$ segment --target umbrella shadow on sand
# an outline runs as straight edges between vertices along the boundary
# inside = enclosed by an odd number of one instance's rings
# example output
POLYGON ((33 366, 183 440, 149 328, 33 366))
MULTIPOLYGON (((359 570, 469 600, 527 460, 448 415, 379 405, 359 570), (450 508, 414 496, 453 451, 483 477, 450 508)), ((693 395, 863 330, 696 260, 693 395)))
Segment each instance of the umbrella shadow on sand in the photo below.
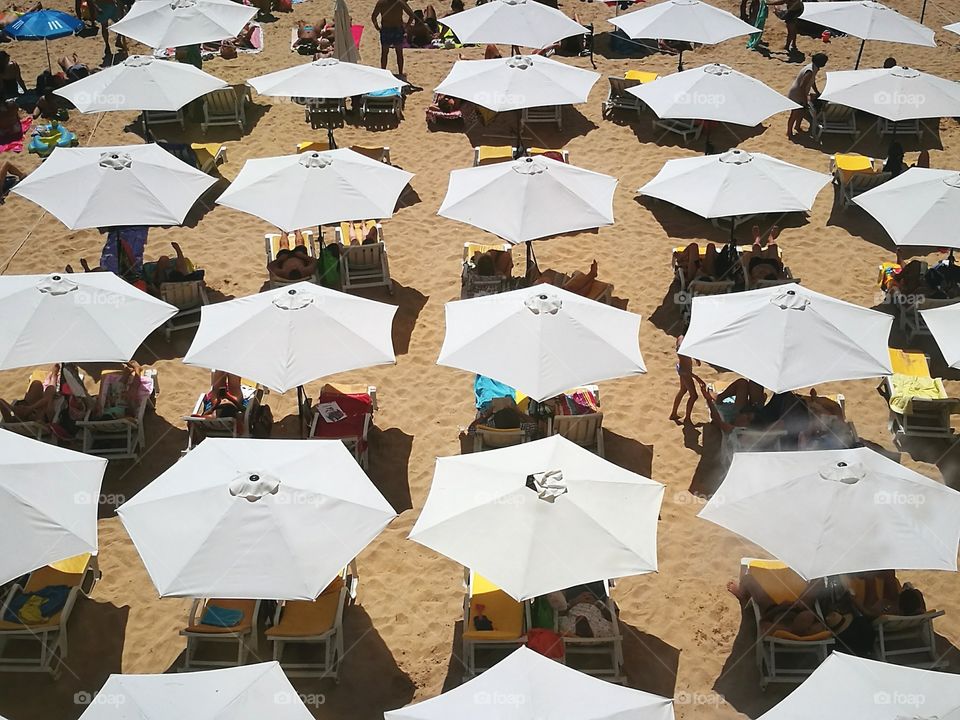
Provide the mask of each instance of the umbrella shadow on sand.
POLYGON ((604 451, 604 459, 618 466, 645 477, 651 478, 653 459, 653 446, 644 444, 634 439, 617 434, 607 429, 603 429, 604 451))
POLYGON ((413 437, 398 428, 380 429, 375 426, 370 430, 370 460, 367 474, 371 481, 390 504, 398 515, 413 508, 409 484, 409 462, 412 449, 413 437))
POLYGON ((626 623, 621 619, 619 623, 623 641, 623 652, 624 658, 623 671, 627 678, 626 683, 629 687, 669 698, 674 698, 679 662, 680 650, 660 639, 626 623))
POLYGON ((762 123, 752 127, 725 123, 720 123, 710 132, 709 137, 702 133, 692 146, 687 144, 681 136, 654 125, 649 121, 657 119, 654 114, 648 113, 638 121, 629 124, 639 142, 671 147, 690 149, 694 148, 703 149, 706 154, 717 154, 737 147, 747 141, 765 133, 768 128, 762 123))
MULTIPOLYGON (((574 138, 581 137, 598 128, 597 124, 585 116, 574 106, 562 106, 563 120, 562 130, 558 130, 554 124, 523 125, 523 142, 526 147, 537 147, 558 149, 563 147, 574 138)), ((516 145, 518 115, 522 111, 508 111, 496 114, 487 124, 478 120, 465 124, 464 131, 472 146, 487 145, 516 145)), ((572 164, 577 165, 576 158, 572 158, 572 164)))
MULTIPOLYGON (((92 600, 81 595, 73 609, 69 624, 69 652, 63 664, 60 676, 54 681, 45 673, 19 673, 0 683, 0 711, 23 720, 42 720, 55 717, 73 720, 83 712, 111 674, 122 672, 122 655, 129 612, 129 606, 118 607, 111 603, 92 600)), ((33 652, 38 643, 30 642, 31 647, 23 646, 27 652, 33 652)), ((15 645, 11 642, 11 654, 15 645)))
POLYGON ((416 288, 404 286, 394 281, 393 286, 393 294, 389 295, 383 288, 378 288, 366 290, 362 289, 351 291, 355 295, 380 302, 397 306, 398 310, 394 318, 392 334, 395 355, 406 355, 409 351, 411 337, 420 313, 430 298, 419 292, 416 288))

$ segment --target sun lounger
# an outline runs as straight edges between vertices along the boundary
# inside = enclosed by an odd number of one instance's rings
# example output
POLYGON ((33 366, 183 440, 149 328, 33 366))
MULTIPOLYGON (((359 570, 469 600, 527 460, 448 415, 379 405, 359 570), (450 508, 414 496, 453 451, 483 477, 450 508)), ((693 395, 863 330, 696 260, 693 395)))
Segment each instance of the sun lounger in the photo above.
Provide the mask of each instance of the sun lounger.
POLYGON ((205 133, 210 126, 228 126, 237 125, 242 133, 246 124, 245 107, 249 99, 249 88, 245 87, 240 89, 232 87, 226 87, 212 92, 203 96, 201 128, 205 133))
POLYGON ((425 113, 425 117, 428 127, 440 123, 462 123, 465 121, 464 110, 460 108, 447 112, 440 109, 438 104, 440 99, 440 95, 435 93, 433 97, 433 101, 430 107, 428 107, 425 113))
POLYGON ((390 148, 385 146, 372 146, 352 145, 350 149, 369 158, 391 165, 390 148))
POLYGON ((728 294, 733 292, 735 284, 733 280, 710 281, 704 280, 694 280, 689 282, 681 298, 683 305, 682 313, 685 319, 689 320, 692 310, 693 297, 728 294))
MULTIPOLYGON (((526 150, 528 156, 533 157, 544 155, 549 153, 559 155, 564 163, 570 164, 570 154, 568 150, 564 149, 555 149, 535 147, 531 147, 526 150)), ((513 152, 515 153, 517 149, 513 148, 513 152)))
POLYGON ((486 146, 483 145, 474 147, 474 154, 473 167, 511 161, 514 157, 514 148, 510 146, 486 146))
MULTIPOLYGON (((201 393, 196 402, 192 414, 181 418, 187 423, 188 437, 187 446, 184 452, 188 452, 202 440, 208 437, 250 437, 252 421, 262 403, 264 396, 269 390, 251 380, 241 379, 241 390, 243 397, 243 412, 235 416, 215 417, 201 417, 205 405, 206 393, 201 393)), ((211 372, 211 385, 213 375, 211 372)))
POLYGON ((491 250, 510 252, 512 247, 506 243, 495 245, 472 243, 466 242, 463 247, 463 259, 461 275, 461 298, 463 299, 494 294, 508 290, 511 277, 500 275, 493 275, 487 276, 478 274, 472 260, 477 253, 484 253, 491 250))
POLYGON ((670 118, 660 118, 656 117, 652 120, 653 130, 661 129, 681 136, 685 145, 690 139, 697 140, 701 134, 702 126, 698 121, 693 120, 670 118))
POLYGON ((341 287, 343 291, 362 288, 386 287, 389 293, 393 295, 393 286, 390 274, 387 253, 382 234, 382 228, 379 223, 375 223, 379 240, 375 243, 361 244, 350 242, 350 235, 345 235, 341 227, 334 228, 338 242, 341 246, 339 255, 341 287))
POLYGON ((361 118, 365 123, 388 115, 398 122, 402 119, 403 103, 403 95, 399 88, 392 88, 387 90, 361 95, 360 110, 361 118))
POLYGON ((815 140, 821 144, 823 133, 851 135, 856 136, 860 134, 857 125, 855 109, 850 107, 827 102, 823 102, 819 110, 814 104, 807 105, 811 116, 811 131, 815 140))
POLYGON ((85 554, 32 571, 23 585, 15 584, 5 598, 0 613, 0 672, 45 672, 55 675, 59 674, 61 664, 67 656, 68 620, 80 594, 89 595, 100 577, 96 556, 85 554), (29 600, 17 614, 20 619, 28 618, 29 622, 14 621, 7 618, 21 595, 32 595, 56 587, 66 588, 66 597, 60 609, 48 616, 41 615, 43 605, 34 615, 27 608, 34 606, 29 600), (22 654, 29 645, 35 651, 22 654))
POLYGON ((198 167, 203 173, 214 175, 218 166, 227 162, 227 148, 225 144, 217 143, 192 143, 191 147, 196 157, 198 167))
POLYGON ((163 124, 178 124, 182 130, 185 126, 185 120, 184 111, 182 108, 174 111, 169 111, 151 110, 142 112, 144 123, 148 126, 155 126, 163 124))
POLYGON ((960 400, 949 397, 940 378, 932 378, 929 369, 928 360, 923 353, 890 348, 889 353, 894 375, 885 377, 881 389, 890 407, 889 426, 896 440, 905 437, 925 437, 950 439, 954 435, 951 423, 951 416, 960 412, 960 400))
POLYGON ((183 661, 177 672, 187 672, 199 669, 233 667, 243 665, 246 661, 249 653, 257 654, 260 600, 206 599, 193 599, 187 627, 180 631, 180 635, 187 640, 183 661), (235 646, 237 657, 197 659, 197 655, 201 648, 213 644, 235 646), (231 613, 238 612, 242 613, 237 624, 230 626, 211 624, 212 616, 217 614, 217 608, 231 613))
POLYGON ((348 221, 342 222, 334 228, 335 236, 335 241, 342 246, 357 245, 362 245, 370 233, 375 230, 375 236, 378 242, 383 242, 383 229, 381 223, 376 220, 365 220, 363 221, 348 221))
MULTIPOLYGON (((943 610, 932 610, 922 614, 909 616, 891 615, 883 615, 873 621, 875 634, 874 654, 878 660, 924 669, 942 669, 950 663, 937 651, 933 620, 946 614, 943 610)), ((861 607, 865 604, 865 582, 862 578, 843 576, 840 580, 861 607)))
POLYGON ((297 600, 280 602, 276 609, 272 626, 264 634, 273 646, 273 659, 280 663, 287 676, 294 677, 334 678, 337 682, 344 653, 343 632, 343 617, 346 606, 355 600, 358 579, 355 562, 332 582, 314 601, 297 600), (293 658, 284 657, 288 645, 300 646, 303 652, 293 658), (319 656, 307 657, 309 650, 319 651, 319 656))
MULTIPOLYGON (((304 281, 319 282, 319 278, 317 273, 308 278, 288 279, 276 275, 269 270, 270 266, 276 259, 281 249, 282 234, 274 233, 264 234, 266 261, 266 265, 268 269, 269 283, 271 289, 304 281)), ((314 232, 310 230, 302 230, 301 235, 309 257, 319 259, 320 251, 318 240, 314 232)), ((291 249, 298 244, 295 234, 291 233, 287 237, 287 249, 291 249)))
MULTIPOLYGON (((760 685, 764 690, 770 682, 802 683, 828 655, 834 645, 834 635, 828 630, 808 636, 799 636, 775 626, 764 628, 761 609, 751 597, 746 606, 753 609, 757 633, 756 660, 761 676, 760 685), (789 659, 796 659, 799 663, 790 663, 789 659)), ((801 577, 783 563, 778 561, 743 558, 741 562, 741 579, 747 575, 753 577, 774 604, 787 603, 799 603, 807 584, 801 577)), ((812 609, 822 622, 822 613, 816 603, 812 609)))
POLYGON ((156 369, 147 369, 139 379, 140 385, 139 400, 131 415, 113 419, 94 419, 103 411, 104 403, 110 392, 110 385, 120 380, 123 374, 119 371, 104 373, 101 377, 99 394, 95 407, 90 409, 83 420, 76 423, 82 434, 82 452, 110 459, 137 459, 141 450, 145 447, 144 416, 148 405, 153 405, 159 392, 156 369))
POLYGON ((922 138, 923 128, 919 119, 913 119, 897 121, 891 121, 878 116, 877 128, 879 135, 886 135, 902 136, 907 135, 916 135, 918 140, 922 138))
POLYGON ((463 604, 463 659, 466 680, 490 668, 496 661, 485 664, 477 654, 487 651, 511 652, 526 643, 526 629, 530 624, 528 605, 515 600, 494 584, 466 568, 465 579, 466 591, 463 604), (492 630, 477 630, 474 619, 484 615, 492 623, 492 630))
POLYGON ((753 245, 749 246, 744 246, 739 253, 739 258, 742 269, 742 275, 744 279, 744 289, 749 290, 791 283, 799 283, 799 280, 793 277, 790 268, 783 263, 783 256, 782 247, 777 244, 777 257, 783 270, 781 278, 775 279, 752 281, 749 270, 750 261, 753 256, 753 245))
POLYGON ((908 341, 912 342, 916 336, 931 337, 930 331, 922 317, 921 311, 952 305, 960 301, 960 298, 939 299, 913 296, 901 296, 895 306, 899 309, 899 327, 906 334, 908 341))
POLYGON ((478 424, 474 429, 474 452, 480 452, 486 449, 507 447, 527 442, 529 438, 526 431, 522 428, 512 429, 501 429, 478 424))
POLYGON ((564 636, 563 640, 565 659, 565 664, 581 672, 615 683, 625 683, 625 678, 622 672, 623 659, 622 636, 619 624, 617 609, 610 592, 611 584, 607 579, 599 583, 590 583, 591 587, 595 585, 602 586, 602 593, 594 597, 603 604, 612 619, 613 634, 609 636, 588 638, 564 636))
POLYGON ((328 141, 324 140, 322 141, 308 141, 300 142, 295 145, 295 153, 312 152, 320 152, 327 151, 331 149, 328 141))
POLYGON ((873 175, 882 171, 884 161, 855 153, 840 153, 830 156, 828 171, 834 178, 834 182, 841 185, 846 183, 854 175, 860 174, 873 175))
POLYGON ((642 81, 638 79, 627 79, 623 77, 612 76, 608 78, 609 86, 608 96, 602 103, 602 117, 607 118, 616 111, 625 111, 639 114, 646 106, 639 98, 627 92, 627 88, 642 85, 642 81))
POLYGON ((549 106, 525 108, 521 111, 521 124, 526 125, 541 123, 555 124, 558 131, 562 130, 562 105, 553 105, 549 106))
POLYGON ((873 174, 865 173, 857 173, 850 175, 848 180, 840 184, 842 203, 844 210, 853 203, 854 198, 886 182, 892 178, 892 174, 888 172, 878 172, 873 174))
POLYGON ((327 99, 323 98, 293 98, 295 103, 304 104, 304 111, 305 121, 309 123, 312 129, 343 126, 346 109, 345 99, 336 98, 327 99))
POLYGON ((165 338, 169 341, 172 333, 179 330, 199 327, 202 307, 209 304, 204 279, 162 283, 159 288, 161 300, 175 306, 178 310, 176 314, 164 323, 165 338))
MULTIPOLYGON (((600 457, 604 457, 603 430, 602 431, 603 413, 598 411, 584 414, 569 414, 555 413, 548 421, 547 435, 559 435, 581 446, 594 450, 600 457)), ((599 398, 599 388, 595 385, 589 385, 570 392, 580 391, 591 394, 595 398, 599 398)))
POLYGON ((377 409, 377 388, 373 386, 355 386, 324 384, 317 403, 336 403, 345 417, 333 423, 324 420, 318 408, 314 408, 308 437, 318 439, 340 439, 352 453, 360 466, 365 470, 369 467, 368 437, 374 414, 377 409))
MULTIPOLYGON (((36 421, 7 421, 0 419, 0 428, 13 432, 41 441, 55 442, 57 439, 51 428, 51 423, 36 421)), ((80 373, 70 381, 71 391, 88 401, 89 397, 84 386, 84 375, 80 373)), ((44 383, 47 379, 50 370, 44 369, 36 369, 30 374, 25 391, 35 382, 44 383)), ((67 401, 63 394, 58 391, 53 408, 53 417, 58 418, 65 407, 67 401)))

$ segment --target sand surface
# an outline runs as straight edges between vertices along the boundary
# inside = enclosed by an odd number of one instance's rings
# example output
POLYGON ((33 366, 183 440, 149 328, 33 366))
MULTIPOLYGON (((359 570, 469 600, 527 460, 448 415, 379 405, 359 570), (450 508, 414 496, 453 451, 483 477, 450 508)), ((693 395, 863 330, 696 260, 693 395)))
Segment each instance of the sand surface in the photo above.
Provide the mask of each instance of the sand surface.
MULTIPOLYGON (((639 202, 634 192, 669 159, 702 154, 703 140, 689 147, 651 130, 650 121, 602 120, 600 106, 608 91, 605 77, 636 68, 672 73, 677 58, 661 54, 634 60, 611 54, 601 36, 596 61, 601 76, 586 104, 565 110, 563 132, 537 130, 536 145, 569 148, 573 163, 618 177, 614 227, 536 243, 540 265, 570 273, 598 259, 601 279, 615 284, 615 296, 643 318, 641 345, 649 371, 646 376, 601 384, 608 459, 667 485, 659 531, 660 573, 622 580, 616 590, 625 636, 626 670, 632 687, 677 698, 678 718, 755 718, 783 696, 785 689, 759 690, 750 624, 742 624, 737 601, 723 588, 742 558, 763 551, 695 515, 721 478, 718 432, 702 426, 708 415, 702 401, 695 411, 696 426, 680 428, 667 418, 676 385, 674 343, 681 326, 671 287, 670 248, 694 240, 725 240, 708 222, 666 204, 639 202)), ((489 128, 429 133, 423 116, 434 89, 457 58, 457 50, 407 51, 407 75, 421 90, 409 95, 400 127, 377 132, 349 123, 336 133, 338 144, 388 145, 395 164, 416 174, 397 214, 383 224, 397 294, 370 292, 368 296, 399 304, 395 333, 398 364, 335 378, 377 385, 381 407, 371 439, 371 477, 401 515, 360 557, 360 602, 346 614, 346 654, 340 683, 296 681, 316 717, 373 720, 389 709, 434 696, 460 682, 461 570, 455 563, 405 539, 427 495, 435 457, 461 452, 457 430, 472 421, 472 376, 434 364, 444 334, 443 305, 458 296, 462 243, 492 239, 479 230, 436 216, 451 169, 470 166, 473 144, 504 144, 511 127, 503 118, 489 128)), ((72 617, 67 668, 55 683, 45 676, 0 674, 0 712, 12 720, 76 719, 82 711, 84 694, 97 691, 110 673, 161 673, 175 667, 185 645, 179 634, 190 602, 159 598, 114 511, 117 502, 130 497, 177 460, 187 438, 181 415, 190 412, 208 374, 180 363, 193 335, 187 330, 166 343, 160 333, 149 338, 135 358, 159 370, 161 393, 156 414, 147 418, 148 449, 138 463, 111 462, 105 482, 100 527, 102 582, 72 617)), ((763 219, 784 225, 781 243, 787 263, 807 287, 865 306, 877 306, 877 263, 893 259, 893 246, 881 227, 859 209, 839 210, 828 185, 809 215, 763 219)), ((169 241, 178 241, 205 274, 216 300, 256 293, 265 282, 262 233, 272 230, 259 219, 213 204, 209 195, 181 228, 151 230, 147 258, 169 251, 169 241)), ((104 239, 94 230, 73 232, 25 199, 12 195, 0 210, 0 270, 8 274, 45 273, 99 254, 104 239)), ((870 380, 821 388, 847 396, 847 413, 865 442, 933 478, 960 487, 960 454, 947 442, 898 453, 886 426, 887 408, 870 380)), ((220 169, 225 179, 234 178, 246 159, 289 153, 297 141, 324 137, 304 123, 300 106, 255 96, 247 133, 214 128, 206 139, 227 142, 230 161, 220 169)), ((826 172, 830 153, 847 149, 882 157, 887 146, 870 131, 856 141, 828 139, 821 148, 804 136, 798 143, 785 139, 785 114, 751 130, 735 126, 715 133, 714 144, 762 152, 826 172)), ((959 38, 939 28, 959 19, 960 7, 952 0, 929 3, 925 23, 937 31, 937 49, 868 42, 862 66, 877 67, 892 53, 903 64, 960 80, 959 38)), ((332 2, 309 0, 266 26, 266 49, 262 54, 207 62, 204 69, 233 83, 303 61, 289 50, 290 28, 296 19, 332 16, 332 2)), ((771 16, 768 27, 769 56, 747 51, 739 39, 687 54, 687 68, 711 61, 726 62, 785 93, 800 66, 786 62, 783 24, 771 16)), ((960 581, 955 573, 904 573, 924 591, 928 605, 948 611, 936 627, 955 673, 960 663, 960 581)), ((142 142, 129 128, 134 112, 84 116, 73 112, 68 124, 86 146, 142 142)), ((946 118, 923 137, 935 168, 960 168, 960 126, 946 118)), ((824 46, 818 39, 800 37, 803 52, 829 52, 829 69, 852 69, 860 41, 844 37, 824 46)), ((42 43, 4 44, 31 81, 46 65, 42 43)), ((614 10, 602 4, 564 0, 562 9, 605 32, 614 10)), ((372 0, 351 2, 353 18, 367 26, 361 47, 363 62, 377 63, 379 44, 368 18, 372 0)), ((98 38, 54 40, 51 53, 77 52, 86 63, 98 64, 103 45, 98 38)), ((296 435, 295 401, 290 394, 267 399, 280 423, 274 436, 296 435)), ((946 370, 933 342, 919 342, 954 394, 960 393, 959 374, 946 370)), ((0 372, 0 396, 21 392, 27 370, 0 372)), ((891 0, 890 5, 917 19, 921 0, 891 0)), ((164 129, 162 137, 201 139, 198 124, 182 135, 164 129)), ((38 161, 24 152, 13 159, 32 169, 38 161)), ((912 137, 905 141, 910 162, 920 147, 912 137)), ((736 11, 733 0, 716 0, 717 5, 736 11)), ((587 57, 563 61, 589 68, 587 57)))

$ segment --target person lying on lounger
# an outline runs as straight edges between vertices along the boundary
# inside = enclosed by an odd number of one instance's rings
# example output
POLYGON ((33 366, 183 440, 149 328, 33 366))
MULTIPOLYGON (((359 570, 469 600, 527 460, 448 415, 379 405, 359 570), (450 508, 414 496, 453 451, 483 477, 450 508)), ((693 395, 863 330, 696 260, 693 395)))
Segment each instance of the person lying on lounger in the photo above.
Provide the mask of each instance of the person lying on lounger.
POLYGON ((199 280, 203 278, 203 270, 196 270, 194 265, 184 254, 180 245, 175 242, 170 242, 175 252, 175 257, 171 258, 167 255, 161 255, 156 262, 145 262, 142 267, 142 276, 148 289, 152 294, 159 295, 160 285, 171 282, 188 282, 194 280, 199 280))
POLYGON ((294 44, 294 49, 301 54, 312 54, 318 52, 320 41, 324 38, 330 45, 334 40, 334 27, 328 24, 325 18, 318 23, 313 23, 301 20, 297 24, 297 39, 294 44))
POLYGON ((54 418, 54 408, 57 391, 57 379, 59 375, 59 365, 55 366, 43 381, 35 380, 30 383, 24 397, 11 403, 0 399, 0 409, 4 422, 38 422, 51 423, 54 418))
POLYGON ((239 376, 221 371, 215 371, 213 377, 210 390, 204 395, 203 411, 197 416, 207 418, 236 417, 243 409, 243 395, 239 376))
POLYGON ((712 281, 717 280, 717 276, 720 255, 714 243, 707 243, 704 254, 700 255, 698 243, 690 243, 681 251, 676 254, 675 260, 677 264, 683 271, 687 282, 695 280, 712 281))
POLYGON ((6 196, 14 186, 20 182, 28 174, 9 161, 2 161, 0 164, 0 204, 2 204, 6 196))
POLYGON ((8 100, 4 101, 0 101, 0 144, 12 143, 23 139, 24 135, 20 117, 20 112, 19 108, 14 100, 8 100))
POLYGON ((844 622, 844 617, 837 612, 828 613, 825 619, 826 623, 820 620, 813 608, 819 598, 826 595, 826 589, 822 579, 810 581, 797 601, 775 604, 756 580, 748 574, 742 577, 740 583, 731 580, 727 585, 727 589, 738 599, 742 608, 751 599, 756 603, 760 611, 760 633, 769 634, 778 630, 784 630, 800 637, 806 637, 820 633, 830 629, 838 629, 844 622))
POLYGON ((578 586, 555 593, 551 593, 548 599, 558 612, 558 630, 561 635, 569 637, 598 638, 608 638, 614 636, 614 626, 615 618, 612 617, 608 608, 587 586, 578 586))
POLYGON ((491 249, 484 252, 479 252, 475 253, 471 261, 476 269, 477 274, 486 277, 511 277, 513 266, 512 252, 508 251, 495 249, 491 249))
POLYGON ((864 583, 862 596, 850 593, 856 611, 873 620, 885 615, 913 616, 923 614, 927 611, 923 594, 910 583, 899 584, 895 570, 880 570, 849 575, 847 581, 854 580, 864 583))
POLYGON ((513 398, 499 398, 495 401, 490 403, 483 410, 479 411, 476 418, 469 426, 469 430, 473 430, 479 425, 490 428, 501 429, 520 429, 526 426, 536 427, 536 420, 520 410, 517 406, 513 398))
POLYGON ((280 243, 281 247, 277 254, 276 259, 269 263, 267 267, 269 273, 273 276, 287 280, 307 280, 315 274, 317 266, 317 259, 309 256, 306 246, 303 241, 299 231, 296 232, 297 244, 291 250, 289 246, 289 240, 286 233, 282 233, 280 243))
POLYGON ((729 432, 736 427, 749 427, 754 425, 764 406, 765 394, 762 386, 752 381, 742 378, 735 381, 719 394, 711 392, 702 378, 694 376, 708 405, 712 422, 724 432, 729 432))
POLYGON ((102 405, 98 405, 95 416, 90 419, 97 421, 110 420, 133 417, 137 412, 142 396, 142 378, 143 368, 134 361, 125 362, 119 378, 112 378, 106 390, 101 396, 102 405))

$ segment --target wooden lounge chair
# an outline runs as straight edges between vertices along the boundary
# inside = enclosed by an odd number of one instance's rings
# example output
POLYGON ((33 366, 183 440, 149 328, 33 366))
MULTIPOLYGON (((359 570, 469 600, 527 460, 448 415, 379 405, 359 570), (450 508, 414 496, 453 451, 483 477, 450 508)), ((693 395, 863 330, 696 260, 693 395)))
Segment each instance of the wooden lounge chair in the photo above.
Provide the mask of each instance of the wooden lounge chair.
POLYGON ((249 99, 249 88, 238 89, 231 87, 216 90, 203 96, 201 129, 205 132, 210 126, 238 126, 242 133, 245 129, 246 122, 245 107, 249 99))
POLYGON ((354 456, 360 466, 366 470, 369 464, 368 440, 374 414, 377 409, 377 387, 371 386, 326 384, 322 387, 317 403, 336 402, 346 416, 339 421, 331 423, 324 420, 318 409, 314 407, 308 437, 315 439, 340 440, 354 456))
POLYGON ((304 111, 305 121, 309 123, 312 129, 339 127, 343 125, 346 112, 346 104, 344 99, 338 98, 294 98, 294 101, 304 105, 304 111))
POLYGON ((177 308, 178 312, 164 323, 165 338, 168 342, 173 332, 199 326, 202 307, 209 304, 204 279, 161 283, 159 290, 161 299, 177 308))
POLYGON ((503 448, 527 442, 529 439, 524 429, 504 429, 491 427, 483 425, 477 425, 474 429, 474 452, 480 452, 488 448, 503 448))
POLYGON ((305 152, 321 152, 330 150, 330 144, 326 139, 321 141, 304 141, 300 142, 295 145, 295 152, 299 154, 305 152))
POLYGON ((507 243, 492 245, 466 242, 463 247, 463 252, 461 278, 461 298, 463 299, 499 293, 508 289, 511 277, 500 275, 491 275, 487 276, 478 274, 476 268, 473 264, 473 258, 478 253, 485 253, 491 250, 502 252, 511 252, 511 246, 507 243))
POLYGON ((913 119, 897 121, 892 121, 878 116, 877 128, 879 135, 893 135, 895 136, 916 135, 918 140, 922 138, 923 128, 919 119, 913 119))
MULTIPOLYGON (((827 630, 808 636, 797 636, 787 630, 772 626, 765 629, 761 609, 751 597, 746 606, 753 609, 757 629, 756 660, 761 677, 760 684, 763 690, 770 683, 802 683, 828 655, 834 645, 834 637, 831 631, 827 630), (799 664, 789 662, 787 658, 799 660, 799 664)), ((774 604, 789 603, 799 603, 808 583, 781 561, 742 558, 741 563, 741 578, 749 575, 754 578, 774 604)), ((819 605, 815 604, 812 609, 823 623, 819 605)))
POLYGON ((625 683, 626 679, 622 671, 623 662, 622 635, 619 624, 617 609, 610 592, 612 586, 610 581, 604 580, 599 583, 590 583, 590 586, 601 585, 602 591, 595 591, 596 600, 604 604, 610 616, 613 627, 613 635, 589 638, 564 636, 563 641, 565 658, 564 663, 583 673, 604 679, 610 682, 621 684, 625 683))
POLYGON ((183 661, 177 672, 187 672, 199 669, 233 667, 243 665, 251 651, 256 655, 258 648, 258 629, 261 600, 205 599, 196 598, 192 603, 187 627, 181 630, 179 634, 187 639, 183 661), (203 622, 210 606, 233 612, 238 611, 243 614, 239 624, 227 627, 203 622), (209 644, 236 646, 236 657, 198 659, 197 655, 201 648, 209 644))
POLYGON ((682 305, 682 312, 685 319, 689 320, 692 310, 693 297, 728 294, 732 292, 735 284, 733 280, 721 280, 717 281, 697 280, 690 281, 681 297, 682 305))
POLYGON ((604 457, 603 432, 602 428, 603 416, 602 412, 579 415, 559 415, 550 419, 548 435, 560 435, 577 444, 594 450, 599 457, 604 457))
POLYGON ((119 380, 122 374, 118 371, 104 373, 101 377, 99 394, 95 406, 88 411, 84 419, 76 423, 82 434, 82 452, 110 459, 137 459, 141 450, 145 447, 144 416, 148 405, 154 405, 156 397, 159 393, 158 378, 156 369, 147 369, 139 379, 140 383, 139 401, 131 415, 114 419, 95 419, 103 410, 105 401, 108 396, 110 384, 119 380))
POLYGON ((954 435, 950 417, 960 412, 960 400, 948 396, 942 380, 931 376, 927 357, 921 352, 889 348, 889 354, 894 375, 885 377, 880 389, 890 405, 889 426, 896 442, 905 437, 919 437, 951 439, 954 435))
POLYGON ((643 84, 640 79, 627 79, 623 77, 612 76, 608 78, 609 86, 608 96, 602 103, 602 117, 607 118, 615 112, 620 111, 626 111, 638 114, 647 106, 637 97, 628 92, 627 88, 633 87, 643 84))
POLYGON ((46 672, 55 676, 59 674, 61 664, 67 656, 68 621, 80 594, 89 595, 101 576, 95 556, 84 554, 32 571, 23 586, 15 583, 4 600, 0 614, 0 672, 46 672), (26 623, 5 620, 8 610, 20 595, 37 593, 57 586, 69 588, 65 603, 60 610, 50 616, 26 623), (33 646, 35 651, 24 654, 11 653, 22 646, 33 646))
POLYGON ((368 122, 389 116, 398 122, 402 119, 403 103, 403 93, 398 89, 373 93, 369 93, 361 96, 360 111, 361 118, 364 122, 368 122))
POLYGON ((466 589, 463 605, 463 661, 465 668, 465 679, 469 679, 490 668, 495 662, 485 664, 478 656, 478 652, 489 651, 510 652, 526 643, 526 628, 530 625, 529 606, 514 599, 494 584, 465 567, 464 578, 466 589), (482 614, 492 622, 493 630, 478 630, 473 620, 482 614))
POLYGON ((823 102, 819 110, 812 103, 808 106, 811 116, 811 132, 818 143, 822 143, 822 135, 826 133, 859 136, 857 125, 855 108, 828 102, 823 102))
POLYGON ((661 118, 655 117, 652 121, 653 129, 661 129, 674 134, 680 135, 686 145, 691 139, 697 140, 701 134, 702 126, 698 121, 693 120, 670 118, 661 118))
MULTIPOLYGON (((250 437, 252 421, 262 403, 264 395, 268 393, 268 389, 250 380, 241 379, 241 391, 243 395, 243 410, 239 415, 220 417, 202 417, 206 397, 206 393, 201 393, 198 397, 191 415, 180 418, 186 423, 188 432, 187 446, 183 453, 188 452, 202 440, 208 437, 250 437)), ((213 376, 211 372, 211 386, 213 376)))
POLYGON ((840 185, 843 209, 845 209, 853 203, 853 199, 859 195, 880 185, 892 178, 892 174, 888 172, 873 173, 875 174, 858 173, 851 175, 848 181, 840 185))
POLYGON ((539 123, 544 123, 555 124, 558 131, 562 130, 562 105, 553 105, 549 106, 524 108, 521 113, 521 124, 528 125, 539 123))
POLYGON ((377 243, 341 245, 339 258, 341 286, 342 290, 347 291, 360 288, 386 287, 389 294, 393 295, 393 286, 390 274, 386 248, 382 238, 377 243))
POLYGON ((343 631, 343 616, 347 604, 355 602, 358 580, 355 561, 331 582, 329 586, 313 601, 283 601, 277 606, 272 627, 266 630, 265 636, 273 644, 273 659, 279 663, 289 677, 331 677, 338 682, 341 662, 344 654, 343 631), (304 652, 295 658, 287 658, 285 651, 288 645, 299 645, 304 652), (308 658, 308 650, 317 649, 319 654, 308 658))

